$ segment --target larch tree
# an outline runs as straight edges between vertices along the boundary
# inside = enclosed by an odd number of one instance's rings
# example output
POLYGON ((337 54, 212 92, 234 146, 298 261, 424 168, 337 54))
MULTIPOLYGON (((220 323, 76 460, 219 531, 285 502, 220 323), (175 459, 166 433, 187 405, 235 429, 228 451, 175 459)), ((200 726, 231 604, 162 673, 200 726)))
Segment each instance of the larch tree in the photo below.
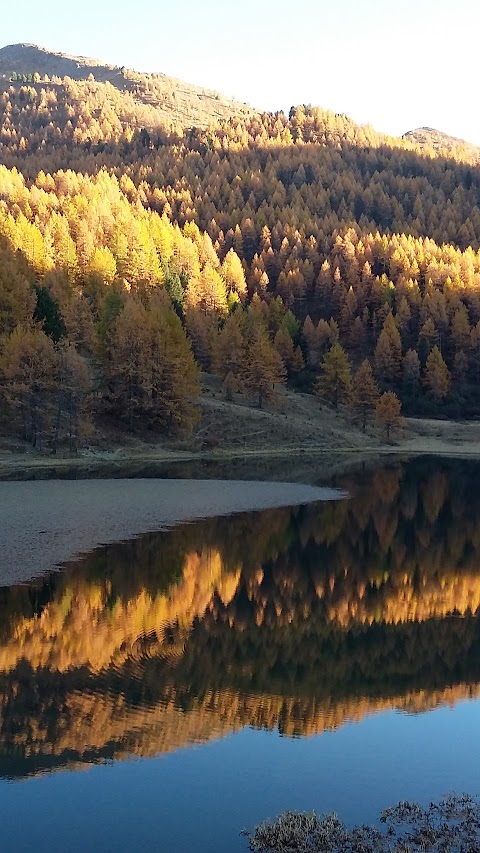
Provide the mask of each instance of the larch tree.
POLYGON ((246 358, 245 337, 245 312, 241 309, 237 309, 226 319, 223 326, 219 332, 215 342, 213 363, 215 371, 224 379, 231 373, 237 382, 246 358))
POLYGON ((463 394, 468 380, 469 366, 469 360, 467 355, 464 350, 460 349, 455 354, 453 363, 452 378, 455 389, 461 394, 463 394))
POLYGON ((76 452, 81 442, 92 430, 91 411, 91 379, 87 363, 79 354, 72 343, 64 341, 58 346, 55 382, 55 394, 56 398, 52 444, 52 449, 55 454, 58 446, 64 435, 68 443, 70 452, 76 452))
POLYGON ((402 345, 400 335, 393 316, 390 312, 386 318, 375 349, 375 368, 378 379, 382 382, 391 383, 395 383, 401 375, 402 349, 402 345))
POLYGON ((111 251, 106 247, 95 247, 87 262, 85 272, 85 277, 105 283, 112 284, 115 279, 117 272, 117 267, 115 259, 111 251))
POLYGON ((471 329, 467 310, 462 303, 453 316, 451 326, 452 337, 453 345, 456 351, 462 351, 467 352, 470 344, 471 333, 471 329))
POLYGON ((433 318, 428 318, 421 328, 418 341, 418 348, 421 364, 424 365, 429 354, 434 346, 438 345, 439 339, 439 334, 432 319, 433 318))
POLYGON ((408 399, 413 400, 420 388, 420 371, 421 373, 420 360, 416 351, 416 350, 409 349, 405 355, 402 368, 403 376, 402 385, 403 383, 403 392, 408 399))
POLYGON ((186 309, 185 322, 188 335, 191 341, 195 357, 204 370, 210 371, 214 362, 216 343, 217 339, 219 322, 220 318, 215 312, 206 312, 198 307, 186 309))
POLYGON ((300 347, 295 347, 291 336, 285 326, 281 326, 275 335, 274 340, 274 345, 282 360, 287 370, 288 375, 292 376, 299 373, 304 367, 304 360, 300 347))
POLYGON ((230 402, 233 400, 233 396, 239 389, 239 384, 237 379, 233 373, 229 371, 224 380, 222 384, 222 388, 225 395, 226 400, 230 402))
POLYGON ((338 410, 338 405, 343 402, 347 402, 351 391, 352 379, 350 362, 346 353, 339 343, 335 343, 327 352, 320 367, 320 373, 314 387, 314 391, 317 396, 328 402, 333 404, 334 408, 338 410))
POLYGON ((48 437, 52 426, 54 409, 53 398, 57 357, 53 342, 43 331, 35 328, 18 325, 5 341, 0 361, 0 369, 2 392, 7 404, 14 414, 18 416, 22 426, 22 436, 35 447, 41 447, 44 438, 48 437))
POLYGON ((401 402, 395 393, 391 392, 385 392, 378 398, 375 409, 375 415, 376 419, 383 427, 386 433, 387 439, 389 439, 392 428, 402 424, 401 411, 401 402))
POLYGON ((424 379, 424 383, 427 390, 437 402, 441 402, 447 395, 450 389, 451 377, 447 366, 438 347, 434 346, 427 358, 424 379))
POLYGON ((237 293, 241 300, 245 299, 247 292, 247 287, 245 277, 245 273, 240 259, 232 247, 226 255, 221 266, 221 273, 226 285, 227 289, 237 293))
POLYGON ((115 331, 116 320, 123 310, 125 302, 125 293, 116 288, 113 288, 108 290, 101 304, 95 329, 96 335, 96 344, 101 356, 105 356, 106 351, 110 345, 112 336, 115 331))
POLYGON ((227 293, 225 283, 218 271, 208 264, 200 273, 198 278, 190 278, 186 292, 186 304, 188 308, 196 308, 206 312, 212 312, 225 315, 227 312, 227 293))
POLYGON ((350 402, 354 415, 361 423, 363 432, 365 432, 367 420, 374 414, 376 403, 379 397, 379 390, 373 374, 372 367, 366 358, 356 372, 353 379, 350 402))
POLYGON ((286 375, 285 367, 281 358, 269 338, 266 330, 262 324, 250 316, 245 336, 246 352, 240 375, 240 386, 248 396, 256 397, 258 406, 260 409, 266 404, 276 404, 278 400, 278 386, 284 386, 286 375))
POLYGON ((137 299, 131 298, 126 301, 124 308, 115 320, 106 351, 104 361, 105 388, 104 397, 110 412, 118 418, 126 423, 130 432, 143 420, 151 392, 151 366, 149 362, 149 332, 147 322, 147 312, 143 304, 137 299))
POLYGON ((13 331, 18 324, 25 324, 29 322, 35 309, 36 301, 36 295, 28 280, 28 274, 21 264, 15 263, 13 257, 0 240, 0 256, 2 260, 0 267, 0 337, 13 331))
POLYGON ((328 322, 321 318, 315 327, 308 315, 303 326, 303 337, 307 347, 307 360, 309 367, 318 368, 326 351, 339 341, 339 330, 337 322, 332 318, 328 322))
POLYGON ((303 341, 306 346, 307 354, 307 365, 313 367, 318 367, 318 349, 316 328, 311 319, 310 315, 307 315, 303 325, 302 332, 303 341))
POLYGON ((199 417, 199 411, 196 403, 200 393, 199 378, 199 368, 195 361, 189 340, 178 316, 170 306, 161 303, 161 299, 153 299, 147 314, 147 326, 149 342, 149 363, 148 368, 150 372, 149 396, 146 413, 146 421, 149 427, 169 435, 182 434, 190 434, 199 417))

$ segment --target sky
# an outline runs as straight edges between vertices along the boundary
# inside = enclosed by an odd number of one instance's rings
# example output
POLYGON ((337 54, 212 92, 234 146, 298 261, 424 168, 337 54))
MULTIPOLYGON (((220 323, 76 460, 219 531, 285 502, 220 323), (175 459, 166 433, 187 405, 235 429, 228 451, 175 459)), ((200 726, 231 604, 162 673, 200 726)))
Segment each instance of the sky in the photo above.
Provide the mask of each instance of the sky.
POLYGON ((305 103, 346 114, 361 124, 371 124, 378 130, 397 136, 419 126, 430 126, 480 145, 480 120, 477 61, 480 26, 480 0, 275 0, 178 0, 167 3, 163 0, 82 0, 73 4, 62 0, 23 0, 20 14, 2 15, 0 46, 21 42, 36 43, 55 51, 84 55, 143 71, 159 71, 199 85, 209 87, 265 110, 289 110, 291 105, 305 103))

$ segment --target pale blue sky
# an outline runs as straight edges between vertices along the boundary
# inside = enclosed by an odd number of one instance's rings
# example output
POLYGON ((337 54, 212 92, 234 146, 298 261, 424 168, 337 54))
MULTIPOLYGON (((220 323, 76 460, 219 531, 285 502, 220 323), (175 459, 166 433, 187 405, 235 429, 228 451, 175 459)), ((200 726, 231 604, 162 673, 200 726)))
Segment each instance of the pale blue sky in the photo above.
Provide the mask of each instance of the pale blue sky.
POLYGON ((98 57, 112 63, 149 71, 159 71, 218 90, 265 109, 288 109, 292 104, 309 103, 346 113, 361 123, 372 123, 376 129, 397 135, 417 126, 429 125, 480 144, 480 121, 477 60, 480 30, 480 0, 332 0, 241 0, 237 3, 226 0, 137 0, 131 3, 120 0, 25 0, 3 14, 0 43, 33 42, 55 50, 98 57))

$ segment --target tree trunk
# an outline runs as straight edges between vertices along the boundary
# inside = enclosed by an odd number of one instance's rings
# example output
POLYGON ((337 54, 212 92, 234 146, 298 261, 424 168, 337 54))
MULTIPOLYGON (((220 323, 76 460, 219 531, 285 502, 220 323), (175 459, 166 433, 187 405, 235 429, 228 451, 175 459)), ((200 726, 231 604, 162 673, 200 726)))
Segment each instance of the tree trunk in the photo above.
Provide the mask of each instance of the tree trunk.
POLYGON ((62 409, 62 405, 61 394, 59 394, 57 406, 54 434, 52 444, 52 449, 53 455, 56 455, 60 430, 61 419, 62 409))

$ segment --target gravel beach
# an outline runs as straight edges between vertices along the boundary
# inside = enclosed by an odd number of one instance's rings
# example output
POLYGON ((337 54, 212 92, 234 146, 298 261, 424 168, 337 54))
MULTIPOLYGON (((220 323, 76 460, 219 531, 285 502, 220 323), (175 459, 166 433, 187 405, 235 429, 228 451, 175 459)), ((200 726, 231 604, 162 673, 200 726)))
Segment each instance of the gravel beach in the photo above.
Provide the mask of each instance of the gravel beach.
POLYGON ((272 482, 152 479, 130 480, 59 480, 0 483, 0 585, 4 586, 28 580, 104 544, 129 539, 141 534, 164 529, 180 522, 232 513, 336 499, 342 495, 334 490, 303 485, 272 482))

